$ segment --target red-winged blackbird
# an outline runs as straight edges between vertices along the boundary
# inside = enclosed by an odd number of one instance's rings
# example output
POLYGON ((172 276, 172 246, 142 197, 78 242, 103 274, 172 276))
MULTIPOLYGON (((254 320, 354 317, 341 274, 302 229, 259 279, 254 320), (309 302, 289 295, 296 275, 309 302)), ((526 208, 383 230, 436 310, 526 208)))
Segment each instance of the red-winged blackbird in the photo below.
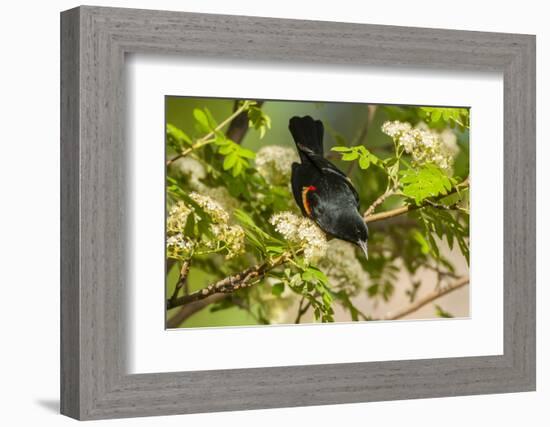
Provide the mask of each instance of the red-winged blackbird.
POLYGON ((292 163, 292 188, 294 197, 303 214, 316 222, 319 227, 328 234, 337 238, 354 243, 361 247, 368 258, 367 249, 368 229, 359 211, 359 197, 357 191, 345 174, 323 156, 323 138, 324 128, 322 122, 309 116, 301 117, 295 117, 290 118, 289 128, 297 147, 301 163, 292 163))

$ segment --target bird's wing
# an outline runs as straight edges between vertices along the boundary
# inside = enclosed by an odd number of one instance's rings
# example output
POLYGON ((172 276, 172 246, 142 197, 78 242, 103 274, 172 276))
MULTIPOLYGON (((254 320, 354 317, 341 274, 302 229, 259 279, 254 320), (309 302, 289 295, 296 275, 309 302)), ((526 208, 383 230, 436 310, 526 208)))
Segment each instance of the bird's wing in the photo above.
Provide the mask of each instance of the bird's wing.
POLYGON ((334 175, 338 179, 342 179, 351 191, 352 192, 356 202, 359 206, 359 196, 355 188, 347 176, 339 169, 332 163, 325 158, 310 150, 305 146, 303 150, 302 147, 299 147, 301 150, 307 157, 313 165, 323 173, 329 173, 334 175))

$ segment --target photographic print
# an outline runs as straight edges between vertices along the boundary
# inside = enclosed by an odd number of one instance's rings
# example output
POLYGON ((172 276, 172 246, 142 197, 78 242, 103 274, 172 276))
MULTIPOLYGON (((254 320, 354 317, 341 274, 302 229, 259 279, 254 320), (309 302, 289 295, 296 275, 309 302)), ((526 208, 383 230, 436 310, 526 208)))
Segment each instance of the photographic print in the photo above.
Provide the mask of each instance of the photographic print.
POLYGON ((165 235, 166 275, 166 328, 224 327, 416 319, 464 318, 470 316, 469 263, 469 177, 470 111, 467 107, 238 99, 165 96, 166 210, 165 235))

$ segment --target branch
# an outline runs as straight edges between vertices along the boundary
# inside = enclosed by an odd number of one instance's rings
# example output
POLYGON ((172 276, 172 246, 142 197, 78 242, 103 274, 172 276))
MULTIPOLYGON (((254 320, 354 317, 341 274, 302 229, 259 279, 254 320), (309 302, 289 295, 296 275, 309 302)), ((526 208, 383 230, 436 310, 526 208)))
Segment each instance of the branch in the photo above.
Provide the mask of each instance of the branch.
POLYGON ((226 294, 232 293, 238 290, 252 286, 262 278, 270 270, 287 262, 290 255, 285 255, 277 258, 270 263, 266 262, 248 268, 236 274, 224 278, 204 288, 190 294, 171 300, 167 300, 167 310, 181 305, 187 304, 204 299, 212 295, 221 293, 226 294))
MULTIPOLYGON (((226 137, 231 140, 238 144, 240 144, 244 138, 249 128, 249 120, 247 111, 243 111, 232 120, 226 133, 226 137)), ((261 108, 264 101, 262 100, 256 100, 255 107, 261 108)), ((234 104, 234 111, 237 111, 239 102, 237 99, 234 104)))
POLYGON ((311 305, 311 301, 307 301, 309 302, 304 306, 303 304, 305 300, 305 299, 304 295, 302 297, 299 304, 298 311, 294 324, 299 324, 303 315, 307 312, 311 305))
POLYGON ((177 155, 167 161, 165 165, 170 166, 174 162, 179 159, 186 156, 191 152, 201 147, 209 144, 215 140, 211 139, 214 137, 216 132, 219 131, 228 124, 238 117, 241 113, 246 112, 250 105, 248 102, 244 102, 241 107, 237 109, 227 118, 223 121, 213 130, 203 137, 197 140, 194 144, 187 148, 177 155))
POLYGON ((372 215, 375 209, 381 204, 389 197, 395 194, 396 189, 395 186, 393 187, 388 186, 387 190, 373 202, 369 208, 365 211, 364 216, 365 220, 372 215))
POLYGON ((407 205, 391 210, 375 214, 371 214, 374 209, 371 208, 380 200, 383 196, 383 200, 378 203, 379 204, 392 194, 387 192, 377 199, 366 211, 364 215, 365 222, 373 222, 387 219, 429 206, 438 208, 437 202, 444 198, 448 197, 457 193, 463 189, 469 187, 469 178, 466 178, 465 180, 455 186, 452 191, 444 195, 439 196, 433 200, 426 199, 419 205, 407 205))
POLYGON ((385 320, 395 320, 400 319, 418 310, 424 306, 437 299, 454 291, 463 287, 468 284, 470 280, 468 276, 461 277, 455 282, 447 286, 434 291, 433 292, 418 300, 413 304, 406 308, 399 311, 384 319, 385 320))
POLYGON ((173 293, 170 299, 170 301, 174 302, 177 298, 179 292, 184 286, 186 291, 187 289, 187 277, 189 272, 190 266, 190 261, 184 261, 180 270, 180 274, 173 293))
POLYGON ((166 328, 176 328, 184 321, 194 314, 202 310, 211 304, 218 302, 225 298, 227 296, 224 294, 216 294, 208 297, 204 299, 197 301, 193 303, 182 306, 178 312, 171 318, 167 320, 166 328))

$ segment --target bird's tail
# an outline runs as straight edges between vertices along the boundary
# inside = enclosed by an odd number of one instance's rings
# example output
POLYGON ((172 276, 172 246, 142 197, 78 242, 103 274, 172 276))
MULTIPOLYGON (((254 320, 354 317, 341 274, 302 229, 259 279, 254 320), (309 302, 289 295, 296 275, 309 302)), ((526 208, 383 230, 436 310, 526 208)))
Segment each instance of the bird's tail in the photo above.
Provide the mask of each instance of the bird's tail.
POLYGON ((324 128, 322 122, 319 120, 315 120, 309 116, 299 117, 294 115, 289 122, 289 129, 297 146, 299 151, 309 150, 319 155, 323 156, 323 140, 324 128))

